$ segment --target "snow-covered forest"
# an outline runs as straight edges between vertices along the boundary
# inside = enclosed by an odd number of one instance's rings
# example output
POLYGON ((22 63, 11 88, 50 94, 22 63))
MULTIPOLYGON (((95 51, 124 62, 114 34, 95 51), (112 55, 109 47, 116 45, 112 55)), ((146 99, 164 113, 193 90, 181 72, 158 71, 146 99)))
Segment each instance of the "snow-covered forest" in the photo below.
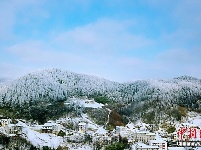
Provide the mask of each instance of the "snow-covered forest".
POLYGON ((119 83, 100 78, 93 76, 64 71, 57 69, 49 69, 31 73, 13 81, 6 82, 5 79, 0 85, 0 104, 3 112, 8 110, 9 117, 12 111, 15 117, 19 117, 20 114, 28 114, 23 117, 30 119, 30 117, 37 119, 42 123, 46 119, 39 117, 42 114, 48 114, 47 116, 43 115, 47 120, 50 116, 55 117, 63 114, 63 112, 70 112, 76 110, 77 115, 83 110, 79 108, 67 108, 62 103, 67 100, 69 101, 73 97, 77 98, 82 97, 94 98, 96 102, 104 104, 109 108, 116 111, 126 120, 137 120, 141 117, 145 122, 152 123, 159 123, 164 120, 169 120, 174 122, 174 120, 181 120, 182 116, 185 116, 185 111, 194 111, 201 112, 201 80, 187 76, 183 76, 171 79, 165 79, 143 80, 127 83, 119 83), (17 107, 16 111, 11 107, 17 107), (26 109, 22 108, 21 106, 28 108, 26 109))
POLYGON ((128 103, 135 101, 154 100, 160 100, 166 102, 171 102, 176 103, 185 104, 193 102, 192 106, 199 110, 199 105, 197 105, 197 99, 200 99, 201 93, 201 80, 192 77, 184 76, 172 79, 160 80, 162 79, 154 80, 143 80, 137 81, 130 83, 126 83, 122 84, 93 76, 78 74, 70 72, 57 69, 49 69, 31 73, 18 79, 8 83, 0 85, 0 93, 1 105, 8 103, 14 104, 19 103, 42 100, 46 99, 55 101, 60 100, 64 100, 70 97, 75 96, 83 96, 98 95, 98 94, 106 96, 109 100, 128 103))

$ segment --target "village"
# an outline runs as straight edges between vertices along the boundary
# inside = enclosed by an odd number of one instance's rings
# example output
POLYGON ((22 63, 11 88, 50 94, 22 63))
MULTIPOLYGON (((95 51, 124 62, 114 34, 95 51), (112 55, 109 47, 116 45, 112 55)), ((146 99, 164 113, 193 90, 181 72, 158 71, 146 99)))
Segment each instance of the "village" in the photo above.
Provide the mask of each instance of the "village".
MULTIPOLYGON (((38 132, 38 135, 49 135, 55 137, 54 140, 57 139, 60 146, 60 144, 67 149, 69 148, 68 145, 71 145, 72 147, 76 147, 76 144, 85 144, 90 146, 95 149, 98 145, 102 146, 110 144, 114 142, 119 142, 120 138, 126 138, 131 146, 137 142, 141 142, 141 145, 136 145, 135 147, 140 150, 146 147, 151 150, 167 150, 167 142, 163 140, 156 140, 156 134, 148 131, 142 126, 138 126, 139 130, 135 128, 133 124, 131 123, 126 126, 117 126, 115 130, 111 131, 106 130, 102 127, 97 127, 93 124, 85 122, 80 122, 76 125, 79 127, 75 130, 73 130, 63 127, 67 123, 71 123, 69 118, 65 118, 55 121, 51 120, 46 123, 42 125, 34 124, 30 124, 30 123, 20 119, 15 121, 19 121, 15 124, 13 124, 11 119, 0 119, 1 125, 0 132, 6 135, 11 137, 20 136, 27 138, 31 141, 35 141, 32 139, 30 139, 25 131, 29 131, 32 130, 32 133, 38 132), (149 143, 149 145, 145 144, 149 143)), ((42 145, 35 145, 40 148, 44 146, 49 146, 55 148, 59 145, 48 145, 45 141, 48 139, 44 139, 44 144, 39 142, 37 143, 42 145)))
MULTIPOLYGON (((4 118, 0 119, 0 132, 5 135, 9 137, 14 137, 19 136, 31 142, 35 146, 40 149, 41 149, 45 146, 56 149, 60 146, 64 149, 100 149, 104 149, 105 146, 112 143, 118 142, 123 139, 127 140, 129 146, 128 149, 137 150, 171 150, 179 148, 172 145, 168 148, 168 141, 176 141, 180 140, 178 132, 179 130, 169 134, 164 130, 160 129, 156 131, 154 130, 153 125, 150 125, 140 122, 137 124, 129 123, 125 126, 117 126, 113 131, 106 130, 104 126, 99 126, 95 124, 88 118, 86 114, 82 114, 82 118, 61 118, 57 120, 50 120, 44 124, 40 125, 36 122, 31 123, 25 120, 19 119, 13 120, 4 118), (71 124, 71 129, 67 126, 71 124)), ((184 123, 180 126, 187 128, 193 128, 200 129, 200 127, 193 124, 188 123, 184 123)), ((191 140, 186 131, 186 133, 182 135, 183 141, 187 141, 191 140)), ((198 133, 197 133, 197 137, 196 141, 200 139, 198 133)), ((199 130, 196 132, 201 132, 199 130)))

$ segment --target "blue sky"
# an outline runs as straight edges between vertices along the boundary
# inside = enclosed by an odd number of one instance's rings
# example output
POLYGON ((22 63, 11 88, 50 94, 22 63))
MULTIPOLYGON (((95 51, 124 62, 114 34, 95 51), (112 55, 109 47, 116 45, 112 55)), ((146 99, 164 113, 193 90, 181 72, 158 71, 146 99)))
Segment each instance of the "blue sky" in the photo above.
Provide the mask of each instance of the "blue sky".
POLYGON ((171 78, 183 75, 187 75, 201 78, 201 27, 201 0, 54 0, 50 1, 46 0, 0 0, 0 77, 16 78, 34 71, 47 68, 58 68, 75 72, 99 76, 114 81, 123 82, 141 79, 156 78, 171 78))

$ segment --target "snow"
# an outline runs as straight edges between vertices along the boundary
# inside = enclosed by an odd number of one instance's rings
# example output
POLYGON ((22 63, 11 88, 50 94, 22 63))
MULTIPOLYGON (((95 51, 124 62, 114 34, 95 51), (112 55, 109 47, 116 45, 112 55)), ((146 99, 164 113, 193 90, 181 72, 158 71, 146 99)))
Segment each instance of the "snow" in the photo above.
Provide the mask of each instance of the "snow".
MULTIPOLYGON (((178 78, 162 80, 154 79, 156 80, 146 80, 136 81, 132 83, 118 83, 109 81, 98 77, 74 73, 57 69, 49 69, 31 73, 16 80, 10 82, 6 84, 0 84, 0 104, 4 104, 5 102, 18 103, 22 103, 28 100, 39 100, 46 96, 47 96, 47 99, 60 100, 69 100, 64 104, 69 105, 73 102, 82 107, 91 108, 103 108, 105 105, 98 103, 93 100, 85 98, 80 98, 80 94, 81 95, 91 95, 99 93, 106 96, 109 99, 117 101, 121 101, 126 102, 129 100, 135 100, 137 101, 144 97, 149 100, 149 94, 154 99, 159 97, 161 101, 173 104, 177 100, 183 96, 190 95, 194 95, 198 96, 201 95, 201 80, 195 78, 183 76, 178 78), (79 98, 68 98, 74 96, 79 98)), ((41 129, 42 126, 29 127, 25 124, 21 122, 18 123, 23 126, 23 137, 30 141, 34 145, 39 147, 44 146, 49 146, 53 148, 57 148, 62 142, 62 138, 56 136, 52 134, 39 133, 31 129, 41 129)), ((71 121, 76 125, 80 122, 87 123, 87 126, 95 131, 100 134, 104 134, 107 132, 104 128, 99 126, 90 120, 86 114, 83 113, 81 117, 72 118, 67 121, 71 121)), ((184 121, 184 125, 189 126, 197 126, 201 127, 201 115, 191 112, 188 115, 188 120, 184 121)), ((136 123, 140 128, 141 131, 145 131, 147 124, 140 122, 136 123)), ((81 145, 74 149, 90 149, 90 146, 83 146, 81 145)), ((126 125, 128 128, 133 129, 135 124, 130 123, 126 125)), ((182 123, 176 123, 177 130, 182 123)), ((112 111, 108 109, 109 113, 112 111)))
POLYGON ((64 104, 69 104, 74 103, 78 105, 83 107, 94 108, 101 108, 105 105, 95 102, 94 100, 84 99, 75 98, 72 98, 68 99, 68 101, 64 104))
POLYGON ((92 150, 94 149, 90 146, 85 144, 86 145, 80 144, 69 144, 69 149, 72 150, 92 150))
POLYGON ((100 126, 96 132, 98 134, 106 134, 107 132, 103 127, 103 125, 101 128, 100 126))
POLYGON ((4 147, 1 143, 0 145, 0 149, 3 149, 4 147))
POLYGON ((188 122, 190 122, 190 123, 195 125, 196 126, 200 126, 201 128, 201 114, 194 112, 189 112, 188 114, 189 118, 188 116, 188 122))
POLYGON ((133 123, 131 122, 127 124, 126 127, 128 127, 130 129, 134 129, 135 127, 133 123))
POLYGON ((104 79, 93 76, 81 74, 71 73, 73 72, 64 71, 57 69, 47 69, 49 70, 36 71, 38 72, 31 73, 13 81, 5 85, 0 85, 0 99, 2 98, 9 103, 12 98, 12 103, 22 103, 27 100, 40 100, 38 99, 45 97, 43 96, 47 96, 50 98, 55 100, 60 99, 66 99, 72 96, 79 96, 81 91, 83 95, 90 95, 98 92, 103 93, 108 93, 108 97, 110 95, 109 93, 117 92, 118 89, 121 84, 104 79))
POLYGON ((157 148, 159 147, 157 146, 152 146, 144 144, 144 143, 139 142, 137 143, 132 145, 132 150, 137 150, 138 147, 146 149, 157 148))
POLYGON ((26 139, 28 141, 29 141, 35 146, 39 148, 43 148, 41 147, 46 146, 53 148, 58 148, 58 146, 62 144, 63 140, 63 138, 61 137, 59 137, 53 134, 41 133, 34 131, 27 126, 26 124, 19 121, 18 124, 19 125, 21 125, 23 127, 22 132, 22 137, 26 139))
POLYGON ((60 137, 58 137, 53 134, 40 133, 32 130, 28 128, 23 128, 22 133, 23 131, 24 138, 25 138, 33 144, 34 146, 39 147, 47 146, 52 148, 56 148, 62 143, 63 139, 60 137))
MULTIPOLYGON (((146 80, 136 81, 132 83, 120 83, 114 82, 104 79, 93 76, 64 71, 57 69, 47 69, 37 72, 31 73, 16 80, 8 82, 7 84, 0 85, 0 99, 4 99, 0 103, 6 102, 17 103, 22 103, 28 100, 39 100, 46 96, 51 99, 58 100, 62 99, 66 99, 73 96, 77 97, 81 94, 86 96, 96 94, 94 93, 99 93, 106 96, 109 99, 117 101, 139 100, 143 97, 148 96, 151 94, 153 99, 160 95, 160 99, 164 101, 170 100, 174 101, 178 99, 183 95, 187 93, 190 95, 201 95, 201 80, 191 77, 184 76, 182 77, 171 79, 161 80, 157 79, 153 80, 146 80)), ((100 108, 104 105, 95 103, 81 103, 85 107, 100 108)))

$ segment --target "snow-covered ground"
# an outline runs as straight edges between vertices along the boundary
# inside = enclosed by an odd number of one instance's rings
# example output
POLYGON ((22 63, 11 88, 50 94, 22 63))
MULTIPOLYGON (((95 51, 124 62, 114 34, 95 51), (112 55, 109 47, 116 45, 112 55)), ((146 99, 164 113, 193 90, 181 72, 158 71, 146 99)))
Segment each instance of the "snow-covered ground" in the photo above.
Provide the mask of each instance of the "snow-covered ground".
MULTIPOLYGON (((73 129, 65 129, 70 133, 63 138, 62 137, 51 134, 36 132, 39 131, 42 127, 42 125, 29 126, 22 122, 18 120, 18 125, 20 125, 23 127, 21 136, 32 144, 38 148, 42 149, 43 146, 47 146, 51 148, 57 149, 60 146, 65 146, 69 147, 70 150, 91 150, 93 149, 92 145, 90 145, 82 143, 82 141, 85 137, 84 133, 80 132, 79 133, 77 128, 73 129), (77 139, 78 139, 78 143, 72 142, 77 139), (70 143, 68 140, 72 141, 70 143)), ((86 133, 90 134, 94 139, 94 136, 106 135, 109 132, 102 126, 98 125, 91 120, 87 115, 88 114, 83 114, 82 113, 80 117, 68 117, 58 119, 64 123, 71 123, 77 125, 82 122, 82 123, 86 123, 87 127, 88 128, 86 133)), ((201 128, 201 114, 193 112, 188 112, 188 116, 185 118, 183 118, 183 122, 175 122, 176 132, 179 130, 182 125, 187 128, 192 127, 197 127, 201 128)), ((129 132, 149 132, 147 127, 150 125, 144 123, 140 120, 135 123, 130 122, 124 127, 127 128, 129 132)), ((157 140, 167 140, 161 138, 161 134, 158 133, 161 131, 158 131, 154 133, 156 134, 155 138, 157 140)), ((194 140, 200 140, 200 131, 201 130, 197 129, 197 138, 194 140)), ((185 148, 175 148, 171 147, 168 149, 173 150, 182 150, 185 148)), ((2 127, 0 127, 0 132, 2 133, 6 133, 5 129, 2 127)), ((85 102, 89 99, 75 99, 81 101, 85 102)), ((197 148, 197 150, 201 150, 201 148, 197 148)), ((136 148, 134 144, 133 149, 136 148)), ((145 147, 148 145, 141 144, 144 145, 145 147)), ((164 131, 166 131, 165 128, 164 131)), ((140 145, 139 142, 138 145, 140 145)))
POLYGON ((55 135, 54 134, 40 133, 33 130, 25 124, 21 122, 17 123, 22 126, 23 126, 22 133, 22 137, 26 139, 26 140, 32 142, 30 143, 39 148, 43 148, 41 147, 46 146, 53 148, 58 148, 58 146, 63 144, 63 138, 55 135))
POLYGON ((3 145, 1 143, 0 145, 0 149, 3 149, 3 145))
POLYGON ((175 126, 177 130, 178 129, 183 126, 184 127, 200 127, 201 129, 201 115, 200 113, 192 112, 188 112, 188 113, 187 117, 182 120, 184 121, 179 122, 175 122, 175 126))
POLYGON ((188 122, 197 126, 200 126, 201 128, 201 114, 194 112, 189 112, 188 115, 188 122))
POLYGON ((93 148, 93 147, 86 144, 87 145, 79 144, 70 144, 68 145, 70 150, 92 150, 93 148))
POLYGON ((64 104, 68 104, 66 105, 71 104, 73 103, 83 107, 94 108, 102 108, 104 105, 100 103, 95 102, 92 98, 92 100, 86 99, 72 98, 71 98, 68 100, 69 101, 64 104))

